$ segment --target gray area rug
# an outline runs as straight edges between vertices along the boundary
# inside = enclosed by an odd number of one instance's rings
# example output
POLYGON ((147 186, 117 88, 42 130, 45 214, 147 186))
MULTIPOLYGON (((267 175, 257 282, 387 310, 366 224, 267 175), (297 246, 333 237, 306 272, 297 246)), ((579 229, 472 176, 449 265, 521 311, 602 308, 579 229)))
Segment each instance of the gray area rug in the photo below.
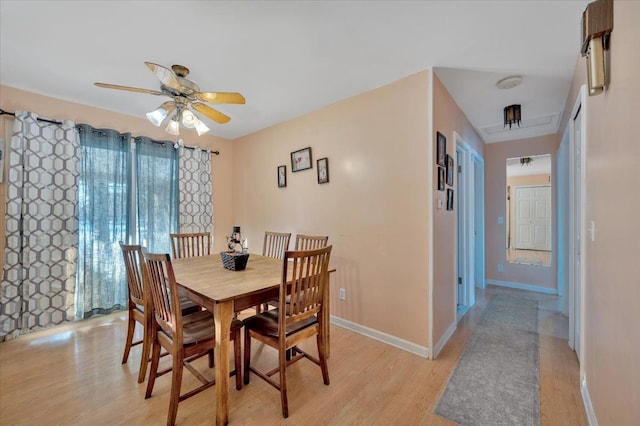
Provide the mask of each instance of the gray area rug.
POLYGON ((538 301, 505 294, 498 294, 491 300, 467 345, 435 409, 435 413, 464 426, 479 425, 527 425, 536 426, 540 425, 538 337, 538 301))

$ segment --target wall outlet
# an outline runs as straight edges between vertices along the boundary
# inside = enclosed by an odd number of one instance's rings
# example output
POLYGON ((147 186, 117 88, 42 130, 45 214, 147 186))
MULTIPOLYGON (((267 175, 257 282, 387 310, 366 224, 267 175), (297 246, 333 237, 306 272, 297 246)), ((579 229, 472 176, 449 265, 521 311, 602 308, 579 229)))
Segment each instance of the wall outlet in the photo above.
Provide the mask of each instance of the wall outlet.
POLYGON ((503 264, 498 264, 497 267, 498 272, 503 272, 504 270, 503 264))
POLYGON ((346 298, 346 292, 344 288, 340 288, 339 291, 339 299, 344 301, 346 298))

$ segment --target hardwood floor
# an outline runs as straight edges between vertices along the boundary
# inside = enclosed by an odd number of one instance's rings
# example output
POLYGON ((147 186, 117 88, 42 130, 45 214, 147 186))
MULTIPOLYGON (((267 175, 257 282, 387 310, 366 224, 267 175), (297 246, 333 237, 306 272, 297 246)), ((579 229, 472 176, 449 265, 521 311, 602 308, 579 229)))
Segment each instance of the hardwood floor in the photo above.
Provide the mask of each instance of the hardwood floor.
MULTIPOLYGON (((433 414, 433 410, 462 351, 491 297, 498 292, 516 293, 540 300, 539 332, 540 336, 540 396, 542 425, 587 425, 579 389, 579 369, 575 354, 567 345, 567 319, 558 313, 557 297, 489 286, 487 290, 476 292, 477 304, 459 321, 457 330, 435 361, 427 360, 335 326, 331 326, 332 347, 328 366, 332 385, 324 386, 319 367, 303 359, 287 369, 290 415, 288 419, 281 418, 279 392, 253 375, 250 384, 238 392, 230 385, 230 425, 453 425, 449 421, 433 414)), ((141 346, 133 347, 128 364, 120 364, 126 335, 126 320, 122 312, 32 334, 0 344, 0 423, 8 425, 67 425, 166 424, 171 375, 157 379, 153 397, 144 400, 145 384, 136 383, 141 346)), ((176 424, 189 425, 212 424, 215 418, 214 388, 180 403, 176 424)), ((260 367, 276 365, 275 353, 269 348, 255 343, 255 354, 251 360, 260 367)), ((183 391, 195 387, 197 381, 190 373, 184 372, 183 391)), ((207 361, 204 357, 195 364, 211 378, 214 371, 207 369, 207 361)), ((306 347, 313 352, 313 343, 306 347)))

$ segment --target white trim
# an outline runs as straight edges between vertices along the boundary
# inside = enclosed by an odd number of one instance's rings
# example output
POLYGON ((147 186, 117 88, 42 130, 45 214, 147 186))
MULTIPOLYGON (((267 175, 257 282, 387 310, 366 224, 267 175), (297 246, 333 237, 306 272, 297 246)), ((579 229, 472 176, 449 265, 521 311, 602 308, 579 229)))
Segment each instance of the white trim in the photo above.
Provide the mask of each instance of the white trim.
POLYGON ((583 366, 580 358, 584 352, 584 291, 586 275, 585 270, 586 261, 584 228, 586 223, 584 214, 585 210, 586 190, 585 178, 586 148, 587 137, 586 132, 586 102, 587 92, 586 85, 582 85, 577 93, 572 110, 567 123, 567 127, 570 131, 569 160, 570 171, 569 194, 570 199, 569 216, 569 288, 568 292, 569 298, 569 345, 576 353, 580 366, 580 375, 584 374, 583 366), (576 174, 574 128, 574 119, 579 110, 581 114, 581 126, 580 131, 581 135, 580 158, 580 206, 575 205, 576 174), (581 255, 580 274, 580 287, 579 302, 576 301, 576 254, 579 250, 581 255), (581 233, 580 247, 576 247, 576 221, 579 217, 581 233), (576 325, 576 307, 579 307, 579 323, 576 325), (576 349, 576 329, 579 337, 578 346, 576 349))
POLYGON ((534 285, 514 282, 494 280, 492 279, 488 279, 485 281, 489 284, 498 286, 511 288, 529 291, 553 295, 557 295, 557 289, 542 287, 534 285))
POLYGON ((476 238, 475 251, 474 255, 475 259, 474 263, 476 271, 474 271, 475 286, 483 289, 486 288, 485 257, 485 238, 484 193, 484 160, 474 149, 472 152, 472 162, 474 165, 474 189, 475 194, 474 199, 474 230, 476 238), (475 223, 479 223, 479 227, 475 228, 475 223), (475 274, 478 270, 481 273, 475 274), (479 172, 479 176, 475 175, 479 172))
POLYGON ((456 165, 462 168, 462 173, 457 173, 457 166, 454 172, 455 180, 456 198, 460 201, 457 206, 456 217, 456 254, 457 264, 455 265, 456 291, 459 274, 458 268, 462 271, 462 304, 470 308, 475 305, 475 277, 475 241, 473 233, 474 217, 474 192, 469 189, 473 187, 474 177, 470 172, 473 168, 472 163, 473 150, 455 130, 453 134, 456 145, 455 152, 460 154, 456 165), (457 229, 461 229, 461 235, 457 235, 457 229), (457 223, 460 218, 463 223, 457 223), (461 248, 457 243, 461 241, 461 248))
POLYGON ((451 337, 457 328, 457 321, 454 321, 448 328, 443 335, 434 348, 433 353, 431 359, 436 359, 440 352, 451 337))
POLYGON ((428 352, 433 350, 434 317, 433 313, 434 309, 433 291, 434 281, 434 239, 433 232, 434 228, 433 223, 434 218, 433 209, 433 199, 436 195, 434 190, 433 167, 434 133, 435 132, 433 116, 434 80, 434 71, 431 67, 428 76, 428 94, 427 139, 427 156, 426 160, 427 170, 427 180, 426 185, 428 197, 427 198, 426 222, 428 235, 427 242, 428 247, 427 262, 427 276, 428 298, 426 302, 428 313, 428 346, 425 357, 428 357, 428 352))
POLYGON ((409 352, 424 358, 429 358, 429 352, 428 348, 382 332, 352 322, 333 315, 331 315, 330 318, 332 324, 356 333, 373 339, 389 345, 409 352))
POLYGON ((586 191, 587 187, 586 176, 586 163, 588 148, 587 120, 588 116, 587 95, 587 89, 586 85, 582 85, 580 91, 581 127, 581 173, 580 177, 581 181, 581 200, 580 211, 582 230, 580 245, 581 259, 580 268, 581 282, 579 298, 580 296, 580 302, 579 343, 580 356, 578 358, 580 365, 580 377, 585 378, 585 368, 581 358, 586 352, 586 338, 585 334, 586 314, 586 291, 587 277, 586 268, 588 257, 586 250, 586 238, 585 234, 587 221, 585 216, 586 210, 586 191))
POLYGON ((588 422, 590 426, 598 426, 598 422, 595 413, 590 397, 585 377, 581 382, 581 390, 582 398, 588 422))

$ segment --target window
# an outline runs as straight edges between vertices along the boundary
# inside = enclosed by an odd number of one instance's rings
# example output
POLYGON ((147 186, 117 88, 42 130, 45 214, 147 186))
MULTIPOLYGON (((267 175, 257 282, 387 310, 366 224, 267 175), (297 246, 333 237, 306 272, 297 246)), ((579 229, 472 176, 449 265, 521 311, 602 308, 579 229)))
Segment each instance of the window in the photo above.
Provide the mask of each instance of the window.
POLYGON ((118 241, 141 244, 151 252, 168 253, 170 248, 169 233, 178 231, 178 168, 177 153, 170 142, 158 142, 144 137, 132 139, 129 134, 122 134, 115 131, 94 129, 86 125, 79 125, 81 150, 78 209, 79 227, 78 268, 76 291, 76 318, 83 318, 127 308, 128 292, 125 274, 118 241))

